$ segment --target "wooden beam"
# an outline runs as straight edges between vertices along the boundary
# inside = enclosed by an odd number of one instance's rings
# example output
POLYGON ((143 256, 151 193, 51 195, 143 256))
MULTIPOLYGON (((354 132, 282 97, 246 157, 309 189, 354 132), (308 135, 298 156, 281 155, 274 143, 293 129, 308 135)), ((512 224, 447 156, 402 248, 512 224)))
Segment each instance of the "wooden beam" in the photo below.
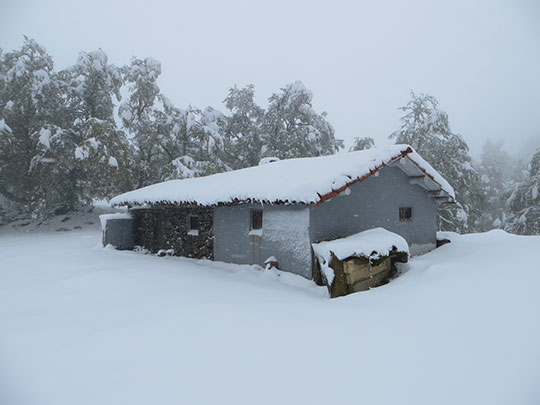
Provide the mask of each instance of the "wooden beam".
POLYGON ((428 196, 434 198, 443 197, 447 197, 446 193, 442 190, 439 190, 435 191, 428 191, 428 196))
POLYGON ((415 185, 425 185, 427 181, 427 176, 423 175, 421 176, 411 176, 410 179, 410 184, 415 185))
POLYGON ((447 196, 442 196, 440 197, 434 197, 435 201, 439 203, 452 203, 453 201, 453 199, 451 197, 447 196))

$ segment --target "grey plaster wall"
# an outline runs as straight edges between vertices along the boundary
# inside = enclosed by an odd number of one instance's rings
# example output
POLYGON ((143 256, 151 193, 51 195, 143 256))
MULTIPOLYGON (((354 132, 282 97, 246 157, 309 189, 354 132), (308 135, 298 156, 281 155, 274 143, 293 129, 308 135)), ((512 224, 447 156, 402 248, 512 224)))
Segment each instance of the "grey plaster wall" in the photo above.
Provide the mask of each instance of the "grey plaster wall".
POLYGON ((255 206, 248 204, 242 204, 242 205, 224 206, 214 208, 214 254, 215 260, 233 263, 244 264, 253 264, 254 262, 250 248, 251 240, 249 235, 250 229, 250 210, 255 206))
POLYGON ((380 170, 377 177, 373 176, 362 182, 351 186, 349 195, 341 194, 318 206, 311 206, 310 223, 310 237, 313 242, 351 235, 375 227, 382 227, 388 230, 399 234, 407 240, 413 254, 422 253, 435 247, 436 241, 436 202, 428 196, 426 191, 417 185, 411 185, 409 177, 398 168, 390 166, 380 170), (412 220, 401 222, 399 218, 399 207, 412 207, 412 220))
POLYGON ((116 219, 108 219, 106 222, 105 228, 103 232, 103 245, 105 246, 109 244, 120 250, 129 250, 133 249, 135 244, 134 225, 134 220, 127 218, 118 218, 116 219))
POLYGON ((302 275, 307 278, 312 278, 312 262, 311 243, 350 235, 375 227, 381 227, 401 235, 407 240, 414 255, 435 248, 436 241, 436 204, 420 186, 410 184, 409 177, 397 167, 384 167, 377 177, 372 176, 363 182, 351 186, 349 194, 344 193, 318 206, 242 204, 238 205, 218 207, 214 209, 214 260, 243 264, 258 264, 262 266, 268 257, 273 256, 277 258, 280 269, 302 275), (263 230, 260 236, 250 234, 251 209, 263 209, 263 230), (412 207, 412 221, 399 221, 399 207, 412 207))
POLYGON ((292 272, 308 278, 312 277, 311 247, 309 233, 309 225, 310 211, 308 206, 279 205, 241 204, 241 205, 217 207, 214 211, 214 254, 215 260, 234 263, 264 265, 264 261, 271 256, 275 256, 278 261, 278 265, 281 270, 292 272), (263 209, 263 226, 261 235, 250 235, 251 209, 263 209))
POLYGON ((293 206, 276 205, 265 207, 263 214, 263 234, 262 238, 264 259, 270 256, 275 256, 278 260, 278 266, 280 269, 298 274, 310 279, 312 278, 312 257, 309 230, 310 211, 308 206, 303 206, 299 205, 293 206))

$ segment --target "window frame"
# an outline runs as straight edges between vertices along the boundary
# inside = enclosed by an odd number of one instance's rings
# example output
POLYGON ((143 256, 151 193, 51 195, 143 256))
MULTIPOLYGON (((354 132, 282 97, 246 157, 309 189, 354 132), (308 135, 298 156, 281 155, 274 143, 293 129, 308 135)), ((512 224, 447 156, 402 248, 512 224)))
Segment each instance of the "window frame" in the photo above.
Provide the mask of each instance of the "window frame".
POLYGON ((199 231, 200 229, 200 223, 199 216, 197 215, 188 215, 187 218, 187 228, 188 232, 193 231, 199 231), (196 227, 193 226, 196 225, 196 227), (195 222, 194 220, 195 218, 195 222))
POLYGON ((412 221, 413 217, 413 208, 411 207, 399 207, 399 221, 402 222, 408 222, 412 221))
POLYGON ((250 230, 262 230, 263 226, 263 210, 261 209, 252 209, 250 212, 250 230), (257 227, 253 225, 261 225, 257 227), (256 219, 257 217, 257 221, 255 221, 255 217, 256 219))

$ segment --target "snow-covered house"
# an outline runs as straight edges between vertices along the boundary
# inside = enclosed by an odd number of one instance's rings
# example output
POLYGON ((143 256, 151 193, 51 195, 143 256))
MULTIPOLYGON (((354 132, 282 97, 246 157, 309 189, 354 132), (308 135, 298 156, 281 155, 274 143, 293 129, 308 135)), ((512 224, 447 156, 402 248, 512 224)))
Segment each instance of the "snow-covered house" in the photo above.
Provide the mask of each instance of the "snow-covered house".
POLYGON ((312 243, 349 236, 376 227, 381 227, 402 236, 408 243, 412 254, 420 254, 436 247, 436 203, 454 201, 454 191, 447 181, 408 145, 394 145, 360 151, 329 156, 274 161, 254 167, 204 177, 168 181, 125 193, 112 199, 112 206, 128 206, 132 219, 122 218, 122 232, 109 220, 106 229, 105 243, 125 246, 140 245, 154 252, 167 250, 177 255, 218 260, 231 263, 263 265, 267 258, 274 256, 281 270, 293 272, 310 279, 314 277, 315 262, 312 243), (126 232, 126 221, 131 221, 128 227, 133 233, 126 232))

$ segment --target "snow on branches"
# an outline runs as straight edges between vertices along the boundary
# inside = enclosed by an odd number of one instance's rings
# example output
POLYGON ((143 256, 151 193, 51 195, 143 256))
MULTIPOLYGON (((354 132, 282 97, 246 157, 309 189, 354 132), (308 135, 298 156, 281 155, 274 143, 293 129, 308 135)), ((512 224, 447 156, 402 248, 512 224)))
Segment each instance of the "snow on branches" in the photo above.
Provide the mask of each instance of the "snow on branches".
POLYGON ((3 201, 8 201, 18 211, 26 211, 40 217, 71 210, 96 198, 107 198, 124 191, 166 180, 201 176, 256 165, 260 159, 268 156, 291 157, 329 155, 342 147, 324 113, 317 114, 312 107, 312 93, 299 81, 287 85, 271 96, 267 110, 254 103, 254 86, 231 88, 224 103, 230 114, 225 114, 212 107, 199 108, 190 105, 185 108, 176 107, 161 91, 158 85, 161 63, 151 58, 133 58, 128 65, 119 67, 111 63, 103 50, 80 52, 74 65, 56 72, 51 56, 35 41, 26 37, 22 49, 0 54, 0 192, 3 201))

